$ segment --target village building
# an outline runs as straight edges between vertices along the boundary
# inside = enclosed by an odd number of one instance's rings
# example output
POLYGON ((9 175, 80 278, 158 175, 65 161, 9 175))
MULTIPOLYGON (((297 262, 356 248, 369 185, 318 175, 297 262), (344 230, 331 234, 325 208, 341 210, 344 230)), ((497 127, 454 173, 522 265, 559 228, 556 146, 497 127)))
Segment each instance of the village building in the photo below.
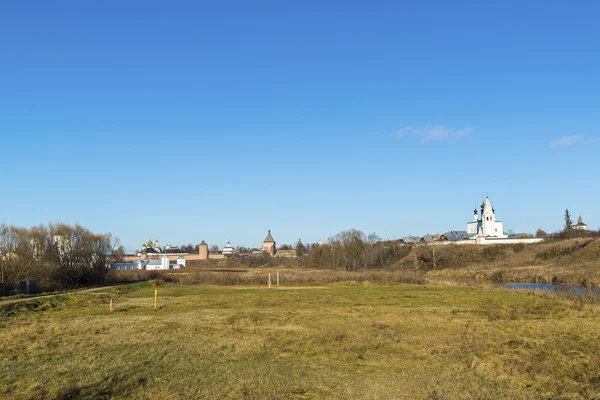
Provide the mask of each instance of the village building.
POLYGON ((275 255, 276 251, 276 243, 271 234, 271 232, 269 229, 268 234, 262 244, 261 251, 264 251, 268 253, 272 256, 275 255))
POLYGON ((415 236, 407 236, 400 239, 400 241, 403 244, 417 244, 420 242, 420 238, 415 236))
POLYGON ((469 238, 469 235, 467 231, 450 231, 446 233, 441 235, 440 236, 440 241, 452 241, 450 242, 464 240, 469 238))
POLYGON ((532 236, 531 234, 525 233, 511 233, 508 235, 508 239, 509 238, 515 239, 514 238, 518 239, 522 239, 531 238, 532 236))
POLYGON ((438 235, 433 235, 427 234, 420 238, 419 242, 422 243, 429 243, 436 242, 440 240, 440 236, 438 235))

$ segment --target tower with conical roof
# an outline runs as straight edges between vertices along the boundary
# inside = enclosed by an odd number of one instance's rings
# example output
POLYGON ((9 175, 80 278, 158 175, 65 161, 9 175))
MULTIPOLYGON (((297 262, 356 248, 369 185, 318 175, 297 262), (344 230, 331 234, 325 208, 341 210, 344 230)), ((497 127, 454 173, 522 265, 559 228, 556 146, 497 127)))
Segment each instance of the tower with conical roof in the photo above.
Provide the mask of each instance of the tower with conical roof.
POLYGON ((488 197, 486 200, 483 206, 482 213, 482 224, 483 232, 484 236, 498 236, 497 228, 495 225, 496 220, 495 213, 488 197))
POLYGON ((208 245, 204 240, 200 243, 199 248, 199 257, 201 260, 205 260, 209 259, 209 256, 208 245))
POLYGON ((276 243, 271 234, 271 232, 269 229, 268 234, 262 244, 262 246, 261 250, 264 251, 268 252, 269 254, 273 256, 275 254, 276 250, 276 243))

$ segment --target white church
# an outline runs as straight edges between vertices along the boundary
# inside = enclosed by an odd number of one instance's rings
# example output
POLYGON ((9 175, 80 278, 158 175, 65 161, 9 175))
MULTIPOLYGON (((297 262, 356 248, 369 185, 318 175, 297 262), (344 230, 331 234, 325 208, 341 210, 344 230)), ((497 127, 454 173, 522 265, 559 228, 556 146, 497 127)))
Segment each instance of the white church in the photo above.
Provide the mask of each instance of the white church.
POLYGON ((476 207, 474 211, 473 221, 467 223, 467 233, 471 236, 501 238, 508 238, 508 235, 504 233, 503 226, 503 222, 496 219, 495 211, 488 197, 485 201, 481 203, 481 215, 479 215, 476 207))

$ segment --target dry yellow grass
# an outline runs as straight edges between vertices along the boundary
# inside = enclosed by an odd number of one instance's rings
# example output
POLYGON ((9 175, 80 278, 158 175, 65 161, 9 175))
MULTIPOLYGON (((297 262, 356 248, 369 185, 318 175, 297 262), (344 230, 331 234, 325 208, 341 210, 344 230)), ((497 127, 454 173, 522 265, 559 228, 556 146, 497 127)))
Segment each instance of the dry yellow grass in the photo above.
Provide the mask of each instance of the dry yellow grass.
POLYGON ((4 309, 0 323, 0 398, 115 398, 156 399, 196 398, 261 399, 318 398, 331 399, 587 399, 600 396, 600 345, 598 338, 600 307, 548 296, 536 296, 491 289, 445 286, 391 285, 332 285, 325 290, 275 290, 256 289, 236 290, 232 287, 171 285, 159 286, 159 311, 152 311, 152 287, 137 285, 138 291, 113 290, 115 312, 108 313, 108 297, 77 295, 38 302, 41 311, 4 309))

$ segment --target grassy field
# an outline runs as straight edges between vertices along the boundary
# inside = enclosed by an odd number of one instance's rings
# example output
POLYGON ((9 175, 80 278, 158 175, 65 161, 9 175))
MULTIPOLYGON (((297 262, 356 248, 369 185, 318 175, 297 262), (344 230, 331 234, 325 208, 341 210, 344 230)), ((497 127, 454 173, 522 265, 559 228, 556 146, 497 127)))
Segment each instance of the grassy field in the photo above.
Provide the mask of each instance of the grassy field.
POLYGON ((600 306, 564 299, 491 289, 447 286, 330 284, 326 286, 281 288, 168 285, 159 286, 158 311, 153 311, 153 286, 138 283, 129 289, 111 288, 110 293, 63 296, 0 308, 0 398, 28 398, 241 399, 582 399, 600 398, 600 306), (108 300, 114 298, 114 312, 108 313, 108 300))

